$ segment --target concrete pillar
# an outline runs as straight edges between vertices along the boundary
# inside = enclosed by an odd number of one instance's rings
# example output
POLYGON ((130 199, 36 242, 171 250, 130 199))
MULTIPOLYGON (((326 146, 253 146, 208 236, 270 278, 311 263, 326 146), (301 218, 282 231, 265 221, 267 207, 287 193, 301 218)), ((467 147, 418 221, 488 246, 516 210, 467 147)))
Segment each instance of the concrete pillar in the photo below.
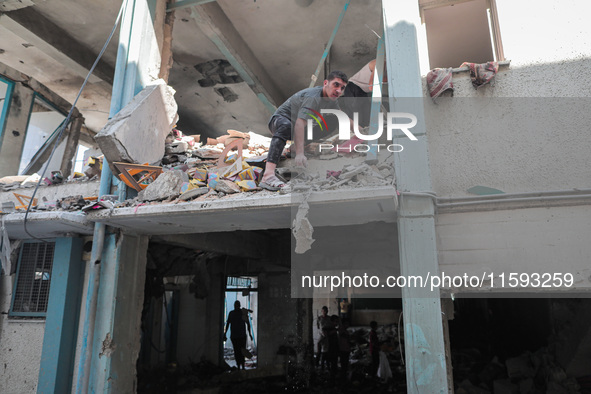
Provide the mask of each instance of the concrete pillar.
MULTIPOLYGON (((417 0, 382 1, 389 87, 390 95, 397 97, 390 111, 412 113, 417 117, 418 125, 411 130, 418 140, 414 142, 401 133, 394 135, 393 142, 404 146, 403 152, 395 154, 395 169, 398 189, 401 193, 399 201, 398 230, 401 271, 402 276, 417 275, 424 277, 439 274, 435 233, 434 206, 432 198, 421 192, 430 192, 431 186, 427 140, 424 118, 422 80, 420 73, 417 27, 421 25, 417 0)), ((404 287, 403 292, 403 303, 406 361, 407 389, 409 393, 447 393, 449 389, 447 377, 444 340, 439 293, 416 287, 404 287)))
POLYGON ((143 303, 148 241, 148 236, 137 236, 108 234, 105 240, 105 249, 101 263, 101 267, 96 316, 88 392, 115 393, 135 392, 136 385, 136 365, 140 349, 141 314, 143 303))
POLYGON ((0 176, 17 175, 19 167, 32 105, 34 98, 34 92, 21 83, 14 83, 14 89, 12 93, 10 105, 6 118, 4 131, 1 136, 0 145, 0 176))
POLYGON ((76 338, 78 326, 78 314, 81 297, 81 279, 84 269, 84 264, 82 260, 82 250, 83 240, 79 238, 58 238, 55 242, 55 247, 51 278, 51 285, 46 316, 44 336, 37 389, 37 393, 69 393, 71 389, 71 377, 74 367, 75 343, 71 338, 76 338))
MULTIPOLYGON (((136 391, 136 365, 140 348, 140 327, 144 290, 146 257, 148 242, 147 237, 108 233, 102 225, 96 224, 91 263, 98 268, 92 270, 89 280, 89 290, 85 302, 89 315, 84 322, 85 341, 93 344, 91 353, 84 342, 78 374, 76 389, 77 393, 94 392, 115 393, 136 391), (99 276, 98 291, 94 286, 95 276, 99 276), (96 305, 96 313, 92 313, 96 305)), ((111 102, 110 117, 114 116, 139 92, 151 81, 157 79, 160 68, 160 51, 154 25, 158 21, 164 21, 164 16, 166 0, 129 0, 125 4, 119 37, 119 46, 111 102)), ((101 184, 101 194, 111 186, 111 176, 108 165, 104 162, 101 184)), ((119 198, 125 200, 125 187, 119 186, 119 198)))

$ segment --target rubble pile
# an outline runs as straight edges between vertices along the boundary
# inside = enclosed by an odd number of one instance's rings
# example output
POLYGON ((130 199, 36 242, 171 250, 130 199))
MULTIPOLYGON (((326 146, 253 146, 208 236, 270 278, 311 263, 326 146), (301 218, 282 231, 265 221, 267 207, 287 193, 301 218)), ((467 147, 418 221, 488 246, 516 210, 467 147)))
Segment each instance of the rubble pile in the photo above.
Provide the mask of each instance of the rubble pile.
POLYGON ((11 176, 7 176, 0 178, 0 187, 2 191, 8 191, 16 189, 34 187, 39 181, 40 177, 37 173, 32 175, 11 176))
POLYGON ((206 143, 201 143, 199 135, 185 136, 179 129, 173 129, 171 133, 166 137, 165 154, 162 159, 162 166, 163 174, 154 179, 146 176, 142 177, 142 173, 134 174, 141 188, 138 198, 138 202, 172 200, 178 197, 180 201, 187 201, 205 195, 205 197, 220 197, 230 194, 261 190, 258 186, 262 174, 270 139, 252 133, 245 133, 229 129, 227 135, 214 139, 208 138, 206 143), (172 178, 177 180, 172 182, 172 178))
MULTIPOLYGON (((32 203, 32 209, 45 210, 81 210, 85 212, 106 208, 111 209, 141 205, 214 199, 251 192, 273 193, 262 190, 258 185, 263 174, 271 139, 252 132, 247 133, 229 129, 226 135, 201 141, 201 135, 186 135, 174 127, 164 140, 164 155, 160 161, 161 165, 133 164, 122 162, 109 162, 114 175, 139 194, 120 203, 111 197, 83 196, 84 205, 79 198, 77 204, 63 204, 58 201, 41 201, 32 203)), ((328 166, 319 174, 299 168, 277 167, 276 175, 289 185, 281 189, 280 193, 333 190, 342 187, 356 187, 394 185, 394 174, 392 165, 384 162, 374 165, 365 163, 340 165, 335 160, 333 167, 328 166)), ((40 182, 41 186, 55 185, 70 182, 78 182, 97 179, 102 171, 103 157, 90 157, 86 160, 84 173, 75 173, 66 180, 59 171, 54 171, 40 182)), ((38 174, 28 176, 13 176, 0 179, 0 190, 7 191, 19 188, 36 186, 41 178, 38 174)), ((343 154, 330 150, 320 150, 318 142, 306 145, 306 155, 317 160, 328 160, 346 156, 360 156, 360 153, 343 154)), ((8 207, 12 211, 26 209, 25 204, 8 207)), ((282 157, 290 157, 290 152, 287 147, 282 157)), ((75 198, 80 196, 68 196, 64 200, 75 198)))
MULTIPOLYGON (((380 345, 380 351, 384 353, 387 359, 392 374, 392 378, 383 379, 378 372, 378 378, 371 377, 371 367, 372 361, 369 352, 369 327, 350 327, 348 330, 350 334, 351 343, 350 366, 350 386, 343 392, 383 392, 406 393, 406 381, 405 368, 401 356, 397 324, 378 326, 377 332, 380 345)), ((400 340, 404 345, 404 339, 401 332, 400 340)))
POLYGON ((394 174, 393 167, 385 163, 374 165, 370 165, 366 163, 362 163, 357 165, 346 165, 340 170, 326 170, 326 175, 323 179, 319 174, 301 173, 292 179, 292 191, 296 192, 301 191, 319 191, 330 190, 340 188, 345 186, 352 187, 381 186, 394 184, 394 174))
POLYGON ((455 393, 461 394, 528 393, 577 393, 590 392, 591 385, 583 380, 579 381, 573 377, 568 377, 563 368, 559 366, 547 348, 542 348, 534 352, 527 351, 516 357, 508 358, 503 362, 496 356, 486 363, 482 363, 482 355, 478 349, 469 349, 458 351, 452 351, 452 362, 454 366, 454 380, 456 387, 455 393))
POLYGON ((35 173, 31 175, 25 175, 7 176, 0 178, 0 191, 8 191, 25 188, 33 188, 38 184, 41 186, 48 186, 76 182, 88 181, 97 179, 100 175, 102 167, 102 161, 103 157, 102 156, 98 158, 94 157, 90 157, 86 160, 85 165, 87 168, 84 173, 75 172, 67 179, 65 179, 61 171, 51 171, 50 175, 45 177, 42 182, 39 183, 41 177, 39 174, 35 173))

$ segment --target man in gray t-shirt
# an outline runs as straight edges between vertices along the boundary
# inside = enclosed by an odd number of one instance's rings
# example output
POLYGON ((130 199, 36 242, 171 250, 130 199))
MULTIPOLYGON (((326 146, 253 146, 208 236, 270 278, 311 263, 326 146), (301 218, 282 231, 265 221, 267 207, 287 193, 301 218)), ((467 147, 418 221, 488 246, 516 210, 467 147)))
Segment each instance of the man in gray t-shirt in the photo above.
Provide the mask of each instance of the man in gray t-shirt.
POLYGON ((322 109, 340 109, 337 100, 343 93, 348 81, 347 77, 342 71, 332 71, 321 86, 304 89, 293 95, 278 108, 269 121, 269 128, 273 137, 270 145, 264 174, 259 186, 265 189, 275 191, 281 189, 285 184, 275 176, 275 169, 287 141, 293 139, 295 151, 295 165, 305 167, 307 162, 304 152, 304 139, 307 120, 315 118, 314 112, 318 112, 322 109))

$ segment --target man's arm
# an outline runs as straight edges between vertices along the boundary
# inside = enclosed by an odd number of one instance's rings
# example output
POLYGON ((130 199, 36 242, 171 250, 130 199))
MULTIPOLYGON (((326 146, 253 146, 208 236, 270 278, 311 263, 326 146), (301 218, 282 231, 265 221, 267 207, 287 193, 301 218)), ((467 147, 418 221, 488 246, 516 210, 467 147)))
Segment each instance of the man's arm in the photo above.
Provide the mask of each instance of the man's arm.
POLYGON ((226 340, 226 336, 230 323, 230 317, 228 314, 228 317, 226 325, 224 332, 224 340, 226 340))
POLYGON ((307 163, 307 160, 304 153, 304 140, 305 134, 306 120, 302 118, 297 118, 294 128, 294 141, 296 157, 295 158, 295 162, 296 166, 306 167, 307 163))
POLYGON ((250 324, 249 319, 244 323, 246 323, 249 336, 250 336, 251 342, 253 339, 251 331, 251 327, 250 324))

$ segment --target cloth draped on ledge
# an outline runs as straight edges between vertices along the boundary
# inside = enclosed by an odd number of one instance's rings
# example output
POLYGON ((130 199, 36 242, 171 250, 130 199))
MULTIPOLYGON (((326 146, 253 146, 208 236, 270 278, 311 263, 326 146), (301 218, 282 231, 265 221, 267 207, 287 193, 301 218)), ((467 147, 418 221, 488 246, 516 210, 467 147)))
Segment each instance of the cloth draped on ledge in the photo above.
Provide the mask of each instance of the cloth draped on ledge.
MULTIPOLYGON (((430 95, 433 100, 444 92, 450 89, 453 93, 454 88, 452 78, 452 68, 436 68, 428 72, 427 79, 427 83, 430 95)), ((476 89, 490 82, 495 76, 499 68, 498 62, 490 62, 478 64, 474 63, 465 62, 459 67, 468 67, 470 73, 470 77, 473 85, 476 89)))
POLYGON ((434 99, 447 90, 454 90, 452 79, 452 68, 436 68, 428 72, 427 79, 427 83, 431 98, 434 99))
POLYGON ((498 62, 489 62, 480 64, 465 62, 459 67, 467 66, 470 71, 470 75, 473 86, 477 89, 482 86, 490 82, 495 76, 498 71, 499 67, 498 62))

